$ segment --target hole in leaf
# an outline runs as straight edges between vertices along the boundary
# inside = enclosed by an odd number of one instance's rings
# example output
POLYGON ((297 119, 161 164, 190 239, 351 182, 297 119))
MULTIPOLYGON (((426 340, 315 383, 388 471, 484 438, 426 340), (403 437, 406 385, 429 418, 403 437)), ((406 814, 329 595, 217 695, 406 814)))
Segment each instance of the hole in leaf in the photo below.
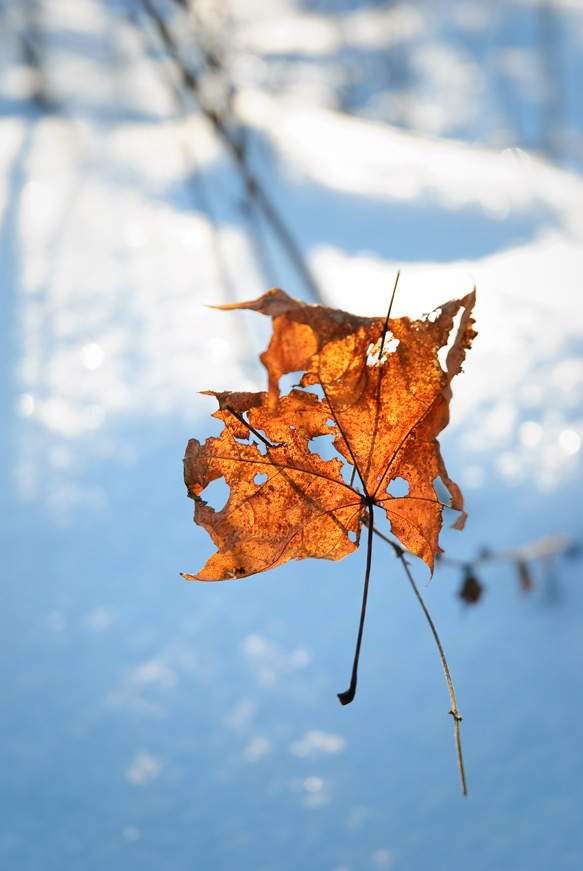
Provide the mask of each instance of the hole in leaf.
POLYGON ((257 472, 253 479, 254 483, 258 486, 266 482, 268 478, 268 477, 267 473, 265 473, 257 472))
POLYGON ((448 338, 447 344, 438 350, 437 354, 439 362, 443 370, 447 372, 446 365, 447 356, 450 349, 453 345, 457 336, 460 322, 464 311, 463 307, 456 315, 454 318, 452 328, 448 338))
POLYGON ((303 371, 294 371, 283 375, 280 377, 278 387, 281 396, 287 395, 295 388, 299 388, 301 379, 304 373, 303 371))
POLYGON ((399 477, 392 480, 389 484, 387 490, 390 495, 396 498, 404 497, 408 495, 409 491, 409 483, 404 479, 399 477))
POLYGON ((348 537, 351 542, 356 543, 357 539, 357 537, 356 532, 351 530, 347 532, 348 537))
POLYGON ((310 452, 318 454, 323 460, 329 460, 338 457, 338 454, 333 444, 334 436, 332 435, 322 435, 320 436, 316 436, 310 440, 308 444, 310 452))
POLYGON ((341 475, 345 483, 359 490, 360 479, 353 465, 347 462, 340 456, 343 463, 341 471, 341 475))
MULTIPOLYGON (((380 362, 381 366, 387 359, 387 355, 394 352, 398 347, 401 341, 395 337, 389 330, 386 334, 383 346, 383 354, 380 362)), ((370 344, 367 350, 367 366, 374 366, 379 365, 379 355, 381 347, 382 337, 380 337, 374 344, 370 344)))
POLYGON ((301 389, 306 391, 315 395, 320 401, 324 399, 324 392, 320 384, 313 384, 309 386, 301 389))
POLYGON ((334 445, 334 440, 336 436, 332 434, 325 434, 321 436, 316 436, 308 442, 308 447, 311 452, 316 454, 325 461, 333 459, 338 459, 342 462, 341 475, 345 483, 355 487, 360 480, 353 467, 337 450, 334 445))
POLYGON ((251 433, 251 440, 257 447, 260 453, 264 456, 267 454, 267 445, 262 441, 258 439, 251 433))
POLYGON ((210 482, 201 494, 201 498, 217 512, 221 510, 227 502, 230 494, 230 488, 223 477, 210 482))
POLYGON ((233 436, 235 442, 244 445, 249 445, 251 444, 256 446, 261 454, 261 455, 265 456, 267 452, 267 445, 262 441, 253 433, 250 430, 249 433, 248 438, 242 438, 235 436, 233 436))

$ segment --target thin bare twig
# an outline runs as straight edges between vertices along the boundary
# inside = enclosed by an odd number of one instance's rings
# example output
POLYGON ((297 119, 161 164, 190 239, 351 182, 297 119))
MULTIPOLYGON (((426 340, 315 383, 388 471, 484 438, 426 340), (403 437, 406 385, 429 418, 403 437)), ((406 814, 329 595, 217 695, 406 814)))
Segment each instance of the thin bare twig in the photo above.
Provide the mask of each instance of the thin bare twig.
POLYGON ((418 600, 423 610, 432 632, 438 649, 448 686, 451 703, 451 709, 449 712, 452 716, 454 720, 455 740, 462 790, 465 797, 467 795, 467 791, 460 736, 460 725, 462 718, 458 712, 454 689, 452 680, 444 650, 434 623, 423 599, 416 585, 409 567, 404 555, 404 551, 400 552, 399 557, 404 567, 411 585, 418 600))
POLYGON ((388 326, 389 321, 400 276, 400 268, 397 272, 393 290, 385 321, 383 326, 381 343, 378 358, 380 366, 381 363, 388 326))
POLYGON ((410 583, 428 622, 438 649, 447 682, 450 697, 451 709, 448 713, 452 715, 454 722, 455 742, 462 789, 463 795, 467 796, 467 788, 461 747, 460 726, 462 719, 458 711, 453 682, 443 647, 431 616, 414 580, 408 563, 405 557, 406 550, 394 542, 377 529, 373 528, 374 533, 380 537, 391 546, 402 563, 410 583))
POLYGON ((378 356, 378 374, 377 391, 375 413, 375 420, 365 473, 363 481, 368 481, 369 474, 375 451, 375 444, 378 431, 378 426, 381 409, 381 396, 382 382, 385 371, 382 360, 385 342, 391 313, 395 297, 400 276, 400 270, 398 270, 396 276, 393 290, 382 330, 380 346, 378 356))

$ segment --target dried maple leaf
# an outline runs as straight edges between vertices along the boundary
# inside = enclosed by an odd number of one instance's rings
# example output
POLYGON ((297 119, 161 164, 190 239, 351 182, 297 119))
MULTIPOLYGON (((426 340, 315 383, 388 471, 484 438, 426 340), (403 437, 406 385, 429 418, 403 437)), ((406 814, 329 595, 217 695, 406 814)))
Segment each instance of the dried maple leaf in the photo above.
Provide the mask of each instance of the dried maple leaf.
MULTIPOLYGON (((338 696, 343 705, 354 699, 371 567, 375 507, 385 512, 393 535, 433 570, 444 506, 434 487, 440 478, 450 496, 450 506, 461 513, 454 526, 461 528, 465 517, 460 489, 447 475, 436 437, 448 423, 451 379, 458 373, 475 333, 471 316, 475 293, 447 303, 422 320, 394 319, 368 318, 294 300, 277 288, 254 302, 220 307, 227 309, 251 309, 273 317, 273 336, 261 359, 268 372, 268 391, 255 393, 227 392, 214 393, 220 408, 213 416, 224 422, 223 432, 202 444, 191 438, 183 462, 188 495, 195 499, 194 521, 208 530, 218 550, 197 575, 183 575, 189 580, 213 581, 248 576, 280 565, 294 558, 340 559, 357 549, 363 524, 368 527, 366 568, 362 608, 350 687, 338 696), (217 512, 200 497, 207 485, 222 477, 231 489, 225 506, 217 512), (314 439, 331 435, 338 456, 325 460, 311 447, 314 439), (301 373, 299 384, 286 395, 280 395, 280 378, 289 373, 301 373), (406 486, 406 492, 390 492, 394 481, 406 486), (457 332, 448 345, 457 313, 461 311, 457 332), (449 345, 444 368, 437 352, 449 345)), ((405 569, 435 636, 449 687, 462 787, 466 791, 459 733, 460 718, 448 666, 431 618, 404 560, 405 569)))
POLYGON ((451 495, 451 507, 461 512, 455 527, 464 526, 463 500, 459 488, 447 475, 436 437, 447 423, 451 379, 458 373, 474 335, 471 313, 476 293, 446 303, 422 320, 359 317, 323 306, 304 304, 276 288, 253 302, 220 307, 226 309, 250 309, 273 317, 273 334, 267 351, 261 357, 269 378, 268 391, 255 393, 229 392, 212 393, 220 404, 214 416, 226 424, 221 434, 203 443, 190 439, 183 464, 188 494, 195 501, 194 521, 208 531, 218 549, 197 575, 183 575, 190 580, 214 581, 247 576, 281 565, 289 560, 309 557, 338 560, 357 549, 363 523, 371 526, 374 506, 384 510, 394 536, 433 570, 444 506, 434 487, 439 477, 451 495), (231 490, 227 503, 217 512, 200 497, 211 481, 223 477, 231 490), (329 435, 339 456, 325 461, 310 447, 311 439, 329 435), (299 386, 280 396, 279 383, 282 374, 302 372, 299 386), (437 354, 447 343, 459 310, 462 315, 443 369, 437 354), (391 494, 391 484, 399 478, 408 483, 406 495, 391 494))

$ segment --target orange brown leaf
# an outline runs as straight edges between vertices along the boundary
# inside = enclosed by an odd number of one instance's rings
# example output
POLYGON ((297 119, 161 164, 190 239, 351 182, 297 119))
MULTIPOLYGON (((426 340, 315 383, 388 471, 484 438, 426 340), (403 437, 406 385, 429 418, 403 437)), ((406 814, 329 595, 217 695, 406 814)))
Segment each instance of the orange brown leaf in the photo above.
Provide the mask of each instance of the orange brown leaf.
POLYGON ((439 477, 450 494, 450 506, 461 513, 456 526, 463 526, 463 501, 459 488, 447 475, 436 437, 448 423, 451 379, 459 372, 474 335, 471 313, 476 293, 448 302, 422 320, 367 318, 291 299, 283 290, 275 289, 253 302, 221 307, 227 309, 250 309, 273 317, 273 336, 261 359, 269 375, 266 393, 214 392, 220 408, 213 416, 225 423, 221 434, 203 443, 190 439, 184 461, 185 484, 195 503, 195 521, 209 532, 218 550, 199 573, 185 578, 211 581, 252 575, 292 560, 310 557, 338 560, 357 549, 363 521, 370 522, 374 507, 384 510, 394 536, 433 570, 444 509, 434 487, 439 477), (216 512, 201 496, 207 485, 222 477, 231 491, 224 507, 216 512), (336 456, 325 460, 311 446, 313 438, 332 435, 336 456), (298 372, 299 384, 286 395, 280 395, 280 377, 298 372), (437 353, 449 343, 449 349, 443 368, 437 353), (457 313, 462 312, 453 341, 449 341, 457 313), (396 492, 393 483, 399 480, 406 493, 396 492))

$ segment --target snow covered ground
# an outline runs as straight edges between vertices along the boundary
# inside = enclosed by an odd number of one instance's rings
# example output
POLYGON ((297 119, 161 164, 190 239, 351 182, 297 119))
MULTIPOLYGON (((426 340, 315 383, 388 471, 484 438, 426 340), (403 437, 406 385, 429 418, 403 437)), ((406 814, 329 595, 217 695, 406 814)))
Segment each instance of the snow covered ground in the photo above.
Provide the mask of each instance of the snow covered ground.
MULTIPOLYGON (((357 699, 345 710, 334 697, 348 682, 360 602, 363 554, 336 563, 297 563, 242 583, 187 585, 177 573, 199 569, 211 549, 205 534, 193 526, 180 474, 186 439, 213 433, 212 401, 197 391, 265 384, 259 361, 270 325, 253 313, 218 312, 204 306, 254 298, 276 283, 297 297, 308 295, 265 224, 250 219, 239 176, 208 121, 195 111, 183 113, 121 4, 58 0, 43 12, 51 49, 45 74, 54 104, 50 112, 28 101, 26 72, 18 66, 17 13, 5 3, 0 104, 0 226, 3 447, 3 679, 0 865, 12 869, 133 868, 374 871, 436 868, 579 869, 583 855, 581 828, 581 560, 537 563, 533 593, 519 596, 515 567, 488 564, 480 573, 487 593, 471 612, 456 599, 460 570, 441 568, 424 594, 440 629, 456 682, 470 794, 464 801, 459 793, 447 692, 429 630, 393 558, 377 551, 357 699)), ((464 534, 444 532, 446 555, 469 560, 483 547, 509 548, 559 532, 580 543, 583 421, 583 180, 515 144, 502 147, 436 138, 451 128, 411 132, 365 117, 346 116, 314 86, 277 93, 252 81, 274 74, 257 8, 255 25, 242 32, 235 110, 249 132, 248 161, 283 214, 315 276, 325 303, 364 314, 384 314, 397 269, 402 273, 394 313, 417 315, 477 286, 479 336, 454 389, 451 424, 441 443, 449 472, 463 487, 470 516, 464 534)), ((279 32, 312 34, 319 55, 331 22, 321 11, 307 24, 294 4, 283 4, 295 22, 279 32)), ((362 11, 352 42, 377 31, 362 11)), ((578 23, 578 4, 563 5, 578 23)))

